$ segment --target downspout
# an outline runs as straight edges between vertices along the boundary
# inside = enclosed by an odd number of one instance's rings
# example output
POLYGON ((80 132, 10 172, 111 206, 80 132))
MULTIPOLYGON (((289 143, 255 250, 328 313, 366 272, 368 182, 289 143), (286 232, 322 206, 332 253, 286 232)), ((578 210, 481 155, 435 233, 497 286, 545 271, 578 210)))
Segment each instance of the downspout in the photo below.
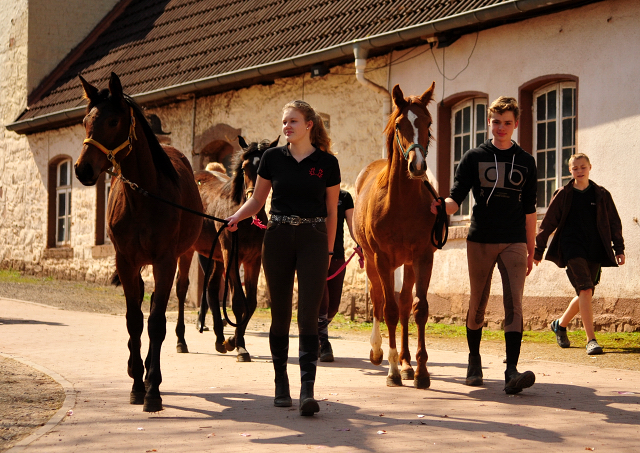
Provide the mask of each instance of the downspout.
MULTIPOLYGON (((356 79, 364 86, 378 93, 383 95, 382 124, 385 126, 391 112, 391 99, 389 90, 365 78, 365 72, 367 61, 368 50, 361 47, 359 43, 355 43, 353 46, 355 59, 356 79)), ((382 154, 382 158, 386 158, 386 150, 383 144, 382 154)))

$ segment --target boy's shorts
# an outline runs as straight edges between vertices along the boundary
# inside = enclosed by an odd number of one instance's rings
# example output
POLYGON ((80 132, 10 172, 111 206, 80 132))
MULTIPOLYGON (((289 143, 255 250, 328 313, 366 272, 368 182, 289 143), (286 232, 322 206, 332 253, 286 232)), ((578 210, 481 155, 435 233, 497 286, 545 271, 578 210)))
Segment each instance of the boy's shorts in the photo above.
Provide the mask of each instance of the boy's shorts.
POLYGON ((595 287, 599 282, 601 273, 601 267, 600 263, 589 261, 583 258, 573 258, 568 260, 566 272, 571 283, 575 289, 578 296, 581 291, 591 289, 593 294, 595 287))

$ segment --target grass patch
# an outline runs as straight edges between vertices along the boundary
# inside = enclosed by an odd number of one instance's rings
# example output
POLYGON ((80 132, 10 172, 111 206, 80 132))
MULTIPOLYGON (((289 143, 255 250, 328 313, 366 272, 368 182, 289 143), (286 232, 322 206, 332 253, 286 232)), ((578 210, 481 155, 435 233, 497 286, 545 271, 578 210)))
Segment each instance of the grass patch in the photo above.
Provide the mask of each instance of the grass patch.
POLYGON ((40 278, 29 276, 22 275, 19 271, 13 270, 0 270, 0 282, 5 283, 19 283, 32 284, 44 282, 48 282, 53 281, 53 277, 44 277, 40 278))
MULTIPOLYGON (((596 332, 597 339, 600 345, 609 350, 616 350, 631 353, 640 353, 640 332, 634 332, 626 333, 596 332)), ((427 338, 449 339, 453 338, 466 339, 466 327, 462 326, 434 323, 427 323, 425 334, 427 338)), ((330 325, 330 331, 371 334, 372 322, 353 321, 338 313, 330 325)), ((523 331, 523 341, 529 343, 556 344, 555 334, 550 331, 523 331)), ((575 331, 568 331, 568 336, 573 345, 585 347, 586 343, 586 337, 583 329, 575 331)), ((504 332, 500 330, 491 330, 484 328, 482 339, 488 341, 504 341, 504 332)), ((412 337, 417 335, 417 327, 415 323, 409 322, 409 333, 412 337)), ((381 323, 380 330, 383 335, 388 335, 388 329, 385 323, 381 323)), ((399 335, 399 325, 395 334, 399 335)))

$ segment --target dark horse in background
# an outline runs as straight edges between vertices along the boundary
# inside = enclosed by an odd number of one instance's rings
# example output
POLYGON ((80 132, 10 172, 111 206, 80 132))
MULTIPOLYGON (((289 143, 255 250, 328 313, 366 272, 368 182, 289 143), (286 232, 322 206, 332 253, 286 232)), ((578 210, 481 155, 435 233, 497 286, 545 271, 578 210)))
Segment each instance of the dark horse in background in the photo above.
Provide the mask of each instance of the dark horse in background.
POLYGON ((75 165, 75 174, 83 185, 94 185, 100 174, 113 166, 116 174, 122 174, 112 181, 107 210, 107 229, 115 250, 116 271, 125 293, 127 309, 126 318, 129 340, 128 374, 134 380, 130 398, 131 404, 143 404, 143 411, 155 412, 163 409, 159 388, 162 381, 160 365, 161 347, 166 334, 166 309, 179 257, 189 250, 200 234, 203 218, 151 198, 144 197, 124 181, 123 177, 152 194, 161 195, 164 199, 202 213, 202 205, 189 160, 175 148, 160 145, 140 108, 129 97, 124 95, 119 77, 112 72, 108 90, 100 91, 80 77, 88 104, 84 121, 86 136, 82 151, 75 165), (144 321, 141 305, 144 293, 144 284, 140 274, 142 266, 152 265, 155 284, 148 321, 149 349, 144 364, 141 357, 141 337, 144 321))
MULTIPOLYGON (((242 284, 234 271, 230 272, 229 285, 232 290, 232 308, 236 322, 242 321, 235 329, 234 335, 225 340, 222 320, 219 309, 218 296, 222 279, 232 246, 232 235, 225 228, 218 240, 213 257, 213 270, 207 286, 208 301, 203 299, 199 314, 199 325, 204 326, 208 305, 212 308, 214 331, 216 335, 216 351, 223 353, 236 349, 238 362, 251 362, 251 357, 245 346, 244 336, 247 322, 253 314, 257 305, 257 287, 261 264, 261 253, 264 230, 252 224, 252 219, 246 219, 238 224, 238 265, 242 264, 244 271, 244 287, 246 294, 246 300, 243 291, 242 284)), ((256 183, 258 167, 264 151, 277 145, 278 139, 271 143, 266 140, 259 143, 254 142, 247 144, 243 138, 239 136, 239 143, 243 149, 234 155, 232 175, 231 179, 217 172, 198 171, 194 174, 205 209, 206 214, 223 219, 233 214, 252 194, 256 183)), ((188 277, 189 267, 194 251, 199 254, 201 266, 206 269, 209 254, 216 236, 216 228, 221 228, 212 221, 205 219, 200 236, 191 249, 179 258, 179 269, 176 287, 179 304, 178 325, 175 330, 178 335, 177 352, 188 352, 184 336, 184 302, 189 284, 188 277)), ((267 224, 267 217, 263 207, 256 217, 264 224, 267 224)))
POLYGON ((405 99, 399 85, 395 86, 392 94, 395 106, 384 132, 388 157, 374 162, 363 169, 356 181, 357 195, 353 217, 355 238, 364 251, 367 275, 371 283, 370 293, 374 311, 370 359, 373 364, 381 365, 383 353, 381 348, 380 321, 386 320, 389 333, 389 368, 387 386, 402 386, 402 379, 413 379, 416 388, 429 388, 430 380, 426 365, 428 357, 425 344, 425 327, 428 316, 427 290, 430 282, 435 247, 429 239, 436 217, 430 211, 431 202, 437 195, 426 178, 426 157, 430 136, 429 130, 432 122, 427 106, 433 96, 434 84, 420 96, 411 96, 405 99), (408 349, 408 322, 411 310, 418 327, 417 370, 415 374, 411 364, 411 355, 408 349), (394 270, 404 264, 404 280, 398 303, 394 297, 394 270), (398 319, 401 325, 401 347, 398 355, 395 336, 398 319), (415 297, 411 297, 415 281, 415 297), (397 369, 400 362, 402 370, 397 369))

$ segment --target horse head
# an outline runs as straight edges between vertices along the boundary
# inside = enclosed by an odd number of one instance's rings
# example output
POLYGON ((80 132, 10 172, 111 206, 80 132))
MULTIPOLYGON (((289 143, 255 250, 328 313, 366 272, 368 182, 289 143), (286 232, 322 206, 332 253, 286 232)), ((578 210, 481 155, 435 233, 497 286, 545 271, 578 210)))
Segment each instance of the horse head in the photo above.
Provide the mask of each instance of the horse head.
POLYGON ((434 82, 421 96, 410 96, 405 98, 398 84, 394 86, 392 93, 393 100, 396 107, 385 130, 387 141, 387 149, 394 151, 389 153, 390 161, 397 158, 406 160, 409 177, 421 179, 425 176, 427 167, 426 159, 431 138, 430 129, 432 122, 432 118, 427 108, 428 103, 432 100, 435 86, 434 82))
MULTIPOLYGON (((279 138, 272 142, 265 140, 259 143, 255 142, 248 144, 242 136, 238 136, 239 143, 243 150, 238 153, 234 167, 234 198, 244 197, 241 199, 247 199, 252 196, 255 186, 258 174, 258 169, 263 153, 268 149, 277 146, 279 138)), ((240 198, 235 200, 240 203, 240 198)))
POLYGON ((108 89, 99 90, 79 75, 84 91, 84 96, 88 101, 86 112, 83 122, 86 134, 81 153, 74 166, 77 179, 84 185, 90 186, 96 183, 100 174, 113 166, 117 167, 119 163, 129 153, 134 129, 133 111, 125 99, 120 80, 116 74, 112 72, 108 89))

